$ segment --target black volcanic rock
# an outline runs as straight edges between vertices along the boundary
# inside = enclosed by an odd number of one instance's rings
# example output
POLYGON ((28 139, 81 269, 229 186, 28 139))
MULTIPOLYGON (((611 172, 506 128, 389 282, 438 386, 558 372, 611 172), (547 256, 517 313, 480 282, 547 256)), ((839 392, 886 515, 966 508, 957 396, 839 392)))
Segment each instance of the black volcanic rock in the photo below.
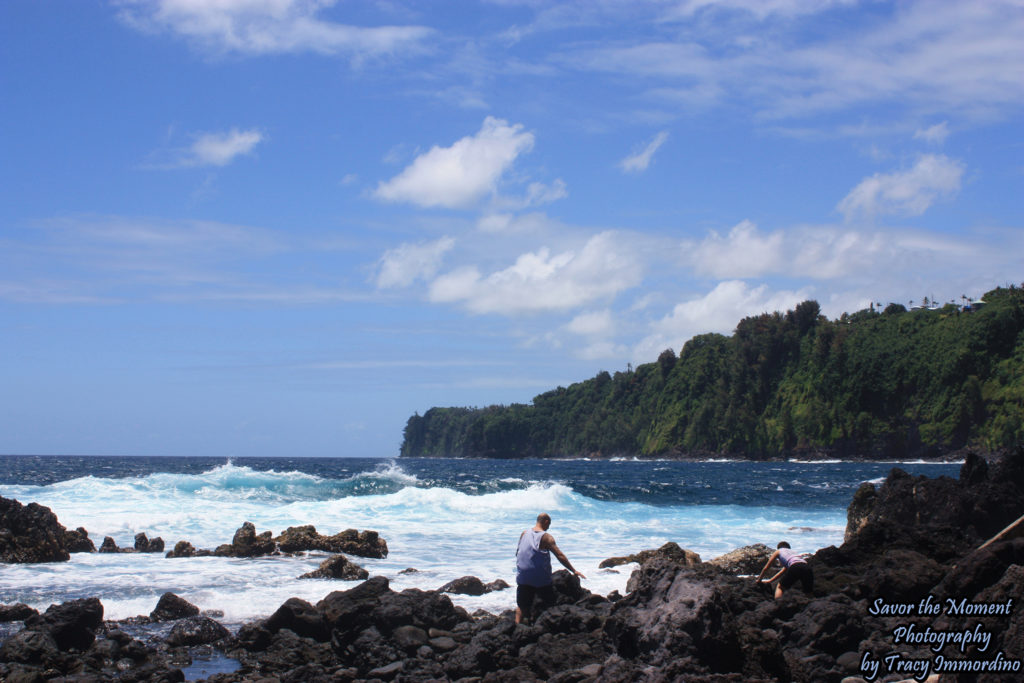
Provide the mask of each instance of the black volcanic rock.
POLYGON ((879 531, 861 534, 863 530, 873 524, 894 526, 908 530, 911 534, 940 536, 953 554, 962 552, 997 533, 1024 513, 1024 453, 1019 449, 991 465, 975 454, 968 454, 962 467, 959 481, 944 476, 932 479, 922 476, 914 477, 895 467, 880 487, 865 483, 858 489, 848 510, 848 521, 845 542, 855 541, 859 536, 866 551, 865 535, 879 541, 879 531))
POLYGON ((643 563, 655 557, 664 557, 684 566, 694 566, 701 563, 701 558, 697 553, 681 548, 677 543, 669 541, 658 549, 646 550, 627 556, 609 558, 604 560, 599 564, 599 568, 609 568, 630 563, 643 563))
MULTIPOLYGON (((60 652, 52 635, 45 631, 41 631, 25 629, 8 638, 0 647, 0 662, 32 665, 49 668, 56 666, 62 659, 60 652)), ((34 680, 27 677, 25 680, 34 680)), ((41 677, 35 680, 43 680, 41 677)))
MULTIPOLYGON (((166 557, 220 556, 225 557, 259 557, 284 553, 319 551, 383 559, 388 554, 387 543, 373 530, 358 531, 350 528, 333 536, 325 536, 318 533, 313 525, 290 527, 275 538, 270 530, 257 534, 255 527, 251 522, 246 521, 236 530, 231 543, 223 544, 212 550, 196 549, 187 541, 179 541, 171 551, 167 552, 166 557)), ((154 539, 151 544, 158 541, 162 544, 162 539, 154 539)))
POLYGON ((239 557, 258 557, 274 554, 278 548, 272 538, 272 532, 266 531, 257 536, 254 525, 247 521, 235 532, 231 544, 221 545, 213 553, 218 556, 239 557))
POLYGON ((0 681, 104 681, 110 680, 164 683, 177 683, 184 680, 183 673, 168 662, 166 645, 159 646, 162 652, 131 637, 111 624, 105 627, 102 621, 103 607, 97 598, 86 598, 52 606, 43 614, 26 619, 25 628, 0 644, 0 681))
POLYGON ((214 643, 229 637, 230 633, 226 628, 211 618, 203 616, 191 616, 176 622, 166 640, 170 646, 180 646, 185 645, 190 646, 214 643))
POLYGON ((95 639, 95 632, 102 625, 103 607, 98 598, 85 598, 70 601, 57 605, 51 605, 44 613, 30 617, 25 620, 25 628, 29 630, 42 631, 50 634, 60 650, 76 649, 83 650, 89 647, 95 639))
POLYGON ((156 606, 149 616, 153 622, 171 621, 199 615, 200 611, 199 608, 186 600, 171 592, 165 592, 159 599, 156 606))
POLYGON ((387 544, 376 531, 370 530, 358 531, 354 529, 348 529, 331 536, 325 536, 318 533, 312 524, 295 527, 289 527, 275 539, 282 552, 323 551, 372 558, 385 558, 388 554, 387 544))
POLYGON ((134 538, 134 548, 136 552, 149 553, 157 553, 164 552, 164 542, 162 538, 158 537, 151 539, 148 538, 145 533, 137 533, 134 538))
POLYGON ((121 548, 118 547, 115 540, 110 536, 106 536, 101 544, 98 552, 103 553, 116 553, 123 552, 121 548))
POLYGON ((38 614, 37 610, 23 603, 19 603, 10 605, 0 604, 0 623, 15 621, 22 621, 34 615, 38 614))
POLYGON ((464 576, 447 583, 438 589, 441 592, 446 593, 478 596, 495 591, 502 590, 509 588, 509 584, 500 578, 485 584, 478 577, 472 576, 464 576))
POLYGON ((291 598, 280 606, 277 611, 259 625, 271 634, 275 634, 286 628, 301 637, 311 638, 320 642, 325 642, 331 639, 331 629, 323 614, 308 602, 297 598, 291 598))
POLYGON ((70 559, 65 540, 67 531, 59 522, 55 514, 48 508, 33 502, 23 506, 18 500, 0 497, 0 562, 13 563, 33 563, 66 561, 70 559))
POLYGON ((88 537, 88 533, 82 526, 74 530, 65 530, 65 545, 69 553, 90 552, 96 552, 96 547, 92 540, 88 537))
POLYGON ((196 550, 190 542, 184 540, 177 542, 172 550, 166 553, 165 557, 169 558, 192 557, 196 556, 196 550))
POLYGON ((708 561, 707 564, 719 567, 725 571, 732 574, 743 575, 758 574, 774 551, 762 542, 739 548, 708 561))
POLYGON ((319 578, 349 580, 363 580, 369 577, 369 571, 351 561, 343 555, 338 554, 325 559, 316 570, 300 575, 299 579, 314 578, 319 578))

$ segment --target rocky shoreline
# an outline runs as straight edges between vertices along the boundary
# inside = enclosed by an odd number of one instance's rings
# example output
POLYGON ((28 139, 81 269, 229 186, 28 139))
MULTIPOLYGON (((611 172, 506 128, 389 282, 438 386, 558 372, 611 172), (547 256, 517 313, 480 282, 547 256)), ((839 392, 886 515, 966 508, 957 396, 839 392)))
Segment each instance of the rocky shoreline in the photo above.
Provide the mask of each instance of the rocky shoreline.
MULTIPOLYGON (((566 571, 555 573, 557 601, 530 625, 515 625, 511 614, 469 613, 453 604, 446 591, 487 589, 470 576, 436 590, 392 590, 386 577, 373 576, 347 590, 333 592, 315 604, 292 597, 270 616, 229 633, 216 619, 173 595, 165 595, 149 616, 123 622, 103 622, 103 607, 95 597, 54 605, 40 615, 23 605, 0 605, 0 620, 25 624, 0 646, 0 678, 7 681, 181 681, 186 663, 215 651, 238 662, 236 671, 211 675, 209 681, 554 681, 558 683, 650 681, 765 681, 1024 680, 1024 613, 1018 604, 1024 591, 1024 523, 999 536, 1024 514, 1024 449, 992 462, 968 453, 958 479, 913 477, 895 468, 882 485, 863 484, 850 503, 845 542, 809 556, 816 580, 813 596, 794 588, 777 600, 753 580, 770 548, 749 547, 708 562, 674 544, 608 562, 640 562, 623 595, 594 596, 566 571), (167 634, 140 639, 133 628, 154 623, 171 625, 167 634)), ((49 524, 48 509, 0 499, 0 557, 5 561, 59 561, 67 551, 65 537, 49 524), (23 546, 32 523, 42 530, 36 551, 23 546)), ((231 542, 211 553, 298 552, 303 545, 338 553, 351 532, 323 537, 311 527, 296 527, 276 537, 243 524, 231 542)), ((379 553, 387 545, 372 532, 352 532, 379 553)))

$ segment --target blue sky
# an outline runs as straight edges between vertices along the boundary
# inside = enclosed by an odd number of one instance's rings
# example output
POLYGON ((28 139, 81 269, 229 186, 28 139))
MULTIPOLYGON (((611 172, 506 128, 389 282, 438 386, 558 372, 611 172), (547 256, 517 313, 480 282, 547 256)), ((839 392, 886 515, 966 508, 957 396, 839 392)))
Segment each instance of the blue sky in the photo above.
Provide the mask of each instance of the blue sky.
POLYGON ((917 2, 766 0, 358 2, 323 0, 116 0, 111 2, 7 0, 0 10, 0 453, 154 454, 224 456, 395 456, 407 416, 434 406, 527 402, 541 391, 646 361, 704 331, 730 333, 740 318, 816 299, 830 318, 877 302, 948 301, 1024 280, 1024 6, 1019 1, 917 2))

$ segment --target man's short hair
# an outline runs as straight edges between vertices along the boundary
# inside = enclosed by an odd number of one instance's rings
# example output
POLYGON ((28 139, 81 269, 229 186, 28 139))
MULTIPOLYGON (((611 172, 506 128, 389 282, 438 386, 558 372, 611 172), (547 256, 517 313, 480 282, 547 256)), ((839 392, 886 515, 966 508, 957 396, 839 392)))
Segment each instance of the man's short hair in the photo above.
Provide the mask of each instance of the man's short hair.
POLYGON ((782 541, 778 543, 777 548, 782 548, 791 549, 791 547, 789 543, 785 541, 782 541))
POLYGON ((537 522, 541 524, 550 524, 551 520, 550 516, 546 513, 540 513, 537 518, 537 522))

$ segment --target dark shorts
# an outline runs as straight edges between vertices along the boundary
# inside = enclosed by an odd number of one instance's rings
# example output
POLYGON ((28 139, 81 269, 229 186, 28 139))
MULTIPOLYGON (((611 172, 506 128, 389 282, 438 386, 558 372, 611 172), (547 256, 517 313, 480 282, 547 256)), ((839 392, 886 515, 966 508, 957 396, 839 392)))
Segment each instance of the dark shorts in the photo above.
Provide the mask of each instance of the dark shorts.
POLYGON ((813 572, 808 563, 804 562, 792 564, 783 575, 780 580, 780 585, 784 590, 788 589, 798 581, 800 581, 802 590, 809 594, 813 592, 813 572))
POLYGON ((517 587, 517 605, 521 611, 524 620, 529 620, 533 615, 533 607, 535 598, 539 598, 540 602, 538 606, 537 613, 541 612, 547 607, 553 604, 555 599, 553 585, 551 584, 539 587, 532 586, 520 583, 517 587))

